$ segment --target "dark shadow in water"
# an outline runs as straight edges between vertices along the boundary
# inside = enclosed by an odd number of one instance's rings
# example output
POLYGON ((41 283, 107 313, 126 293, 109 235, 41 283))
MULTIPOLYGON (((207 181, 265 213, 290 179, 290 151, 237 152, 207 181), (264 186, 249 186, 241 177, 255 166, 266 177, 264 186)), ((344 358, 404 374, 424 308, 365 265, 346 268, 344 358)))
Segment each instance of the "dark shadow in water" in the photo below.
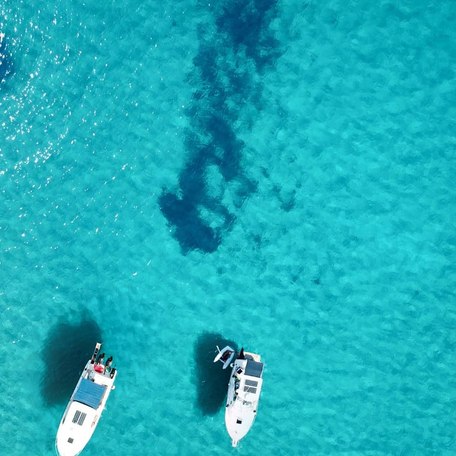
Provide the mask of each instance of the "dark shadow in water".
POLYGON ((230 340, 225 339, 222 335, 215 333, 203 333, 198 339, 195 345, 194 355, 195 357, 195 378, 197 389, 197 405, 203 415, 212 415, 216 414, 225 402, 228 384, 231 371, 229 367, 223 371, 221 362, 214 363, 213 360, 217 353, 216 346, 218 345, 221 349, 227 345, 231 346, 233 349, 238 350, 237 344, 230 340))
POLYGON ((223 9, 223 13, 218 17, 216 22, 218 30, 226 33, 231 40, 232 44, 236 51, 242 46, 245 47, 245 51, 247 56, 255 61, 257 67, 260 71, 267 65, 271 63, 279 57, 281 52, 278 45, 278 42, 273 35, 270 28, 270 24, 276 13, 277 0, 232 0, 223 9))
POLYGON ((52 405, 64 403, 68 401, 82 371, 93 352, 96 342, 102 342, 101 329, 95 321, 84 315, 80 322, 74 324, 63 321, 54 326, 50 331, 42 349, 41 354, 45 364, 45 370, 41 384, 41 393, 46 405, 52 405))
POLYGON ((217 250, 223 239, 223 235, 230 230, 236 219, 234 210, 240 207, 245 199, 256 190, 256 184, 249 179, 242 167, 244 143, 237 135, 237 122, 244 106, 252 103, 260 109, 261 90, 254 73, 260 71, 268 64, 272 63, 280 54, 278 43, 270 29, 271 22, 275 16, 277 0, 232 0, 219 3, 214 9, 217 32, 209 36, 204 28, 199 29, 198 36, 200 43, 199 50, 193 61, 194 67, 188 77, 190 83, 195 89, 187 114, 189 122, 185 143, 189 158, 179 177, 178 188, 173 191, 164 190, 159 199, 160 210, 170 225, 173 236, 179 242, 183 255, 194 249, 210 254, 217 250), (217 167, 225 185, 234 182, 230 189, 235 208, 227 207, 221 199, 224 189, 219 189, 218 196, 213 196, 206 174, 208 167, 217 167))
POLYGON ((13 72, 13 63, 11 55, 8 49, 8 41, 6 36, 0 35, 0 83, 4 82, 8 76, 10 76, 13 72))
POLYGON ((218 248, 221 239, 219 231, 207 225, 200 217, 198 211, 198 199, 195 199, 188 195, 184 195, 184 199, 179 199, 175 194, 168 192, 164 192, 159 199, 160 210, 174 228, 173 235, 179 243, 183 254, 185 254, 192 250, 198 249, 206 253, 212 253, 218 248))

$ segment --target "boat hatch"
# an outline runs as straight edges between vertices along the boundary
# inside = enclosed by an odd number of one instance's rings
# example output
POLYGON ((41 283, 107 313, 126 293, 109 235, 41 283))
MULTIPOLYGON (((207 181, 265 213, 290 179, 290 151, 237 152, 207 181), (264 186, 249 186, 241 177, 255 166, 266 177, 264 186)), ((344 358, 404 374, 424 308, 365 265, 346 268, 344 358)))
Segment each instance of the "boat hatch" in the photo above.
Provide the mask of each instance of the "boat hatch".
POLYGON ((88 406, 94 409, 98 408, 100 404, 106 389, 106 385, 100 385, 95 383, 90 380, 82 379, 77 391, 75 393, 73 400, 79 402, 88 406))
POLYGON ((244 392, 254 393, 255 394, 257 390, 258 382, 256 381, 246 379, 245 381, 244 388, 244 392))
POLYGON ((87 414, 79 411, 76 411, 72 421, 74 423, 76 423, 82 426, 87 414))

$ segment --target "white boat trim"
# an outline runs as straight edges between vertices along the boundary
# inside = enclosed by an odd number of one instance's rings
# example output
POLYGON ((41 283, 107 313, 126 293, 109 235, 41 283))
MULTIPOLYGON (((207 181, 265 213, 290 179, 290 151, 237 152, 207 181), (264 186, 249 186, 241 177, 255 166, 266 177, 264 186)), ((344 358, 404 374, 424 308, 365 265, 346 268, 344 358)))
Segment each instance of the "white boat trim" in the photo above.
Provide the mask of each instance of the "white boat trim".
POLYGON ((55 443, 57 454, 61 456, 76 456, 80 454, 90 440, 96 428, 110 393, 114 388, 114 382, 117 375, 117 370, 111 367, 112 357, 107 360, 106 364, 103 364, 104 354, 97 356, 102 345, 97 342, 93 356, 87 363, 81 375, 64 413, 58 429, 55 443))

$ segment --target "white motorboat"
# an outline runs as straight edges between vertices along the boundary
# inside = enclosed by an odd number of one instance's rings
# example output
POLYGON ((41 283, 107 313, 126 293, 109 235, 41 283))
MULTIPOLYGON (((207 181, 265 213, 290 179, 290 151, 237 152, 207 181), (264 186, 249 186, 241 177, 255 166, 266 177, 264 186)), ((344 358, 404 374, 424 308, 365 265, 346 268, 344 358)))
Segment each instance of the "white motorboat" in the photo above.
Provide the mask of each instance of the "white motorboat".
POLYGON ((223 365, 223 369, 226 369, 230 364, 235 355, 236 354, 234 349, 229 346, 224 347, 221 351, 217 345, 217 349, 218 353, 214 359, 214 363, 218 361, 220 361, 223 365))
POLYGON ((91 438, 96 428, 110 393, 114 388, 114 382, 118 372, 112 365, 112 356, 104 362, 104 353, 100 354, 101 344, 97 343, 92 357, 87 363, 82 373, 61 420, 56 437, 56 451, 61 456, 76 456, 80 454, 91 438))
POLYGON ((264 365, 261 361, 260 355, 246 352, 242 349, 232 365, 233 367, 228 387, 227 400, 225 414, 225 422, 228 433, 232 440, 232 446, 236 447, 238 443, 249 431, 252 426, 256 416, 263 381, 262 377, 264 365))

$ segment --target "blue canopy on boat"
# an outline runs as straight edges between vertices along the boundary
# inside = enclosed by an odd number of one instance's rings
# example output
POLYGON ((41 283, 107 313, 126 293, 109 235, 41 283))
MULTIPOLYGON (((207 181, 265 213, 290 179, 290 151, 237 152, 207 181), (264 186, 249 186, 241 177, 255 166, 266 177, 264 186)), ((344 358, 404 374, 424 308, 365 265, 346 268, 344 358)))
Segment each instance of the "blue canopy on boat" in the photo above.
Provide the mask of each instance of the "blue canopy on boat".
POLYGON ((82 379, 82 380, 73 398, 73 400, 84 404, 95 409, 97 409, 102 399, 105 392, 106 386, 97 384, 87 379, 82 379))

